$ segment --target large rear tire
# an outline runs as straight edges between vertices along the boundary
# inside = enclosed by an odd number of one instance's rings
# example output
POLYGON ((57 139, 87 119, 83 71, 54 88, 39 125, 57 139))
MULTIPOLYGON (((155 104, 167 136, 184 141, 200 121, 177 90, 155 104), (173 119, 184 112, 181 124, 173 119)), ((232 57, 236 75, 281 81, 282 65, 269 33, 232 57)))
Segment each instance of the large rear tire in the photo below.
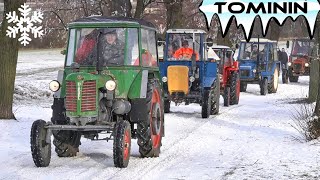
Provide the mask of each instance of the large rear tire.
POLYGON ((227 107, 230 105, 230 87, 226 86, 224 89, 224 95, 223 93, 224 102, 224 106, 227 107))
POLYGON ((220 104, 220 81, 218 78, 216 82, 214 85, 213 91, 214 95, 213 93, 213 98, 211 102, 212 103, 211 106, 211 115, 217 115, 219 112, 220 106, 219 102, 220 104))
MULTIPOLYGON (((54 139, 53 138, 53 143, 55 146, 55 152, 57 153, 58 157, 71 157, 76 156, 77 152, 79 152, 79 148, 81 136, 81 132, 69 131, 53 131, 53 135, 54 139)), ((52 115, 51 121, 53 124, 64 125, 68 124, 69 122, 65 115, 64 100, 64 99, 59 98, 55 98, 52 107, 53 112, 52 115)))
POLYGON ((114 130, 115 136, 114 134, 113 151, 113 155, 114 163, 115 167, 124 168, 128 166, 129 161, 130 157, 131 143, 131 127, 129 122, 127 121, 121 120, 116 123, 114 130))
POLYGON ((276 68, 272 77, 271 81, 268 85, 268 93, 276 93, 278 88, 279 80, 279 72, 278 68, 276 68))
POLYGON ((239 103, 240 89, 240 78, 238 72, 233 72, 231 73, 230 86, 230 105, 234 105, 239 103))
POLYGON ((150 79, 148 82, 147 89, 146 104, 144 104, 145 108, 149 111, 145 114, 147 120, 137 123, 137 136, 138 140, 137 141, 139 146, 139 150, 141 157, 158 157, 160 153, 160 148, 162 144, 161 142, 164 129, 164 111, 163 106, 162 92, 156 79, 150 79))
POLYGON ((46 122, 42 120, 36 120, 32 125, 30 139, 32 156, 34 162, 37 167, 46 167, 50 164, 51 156, 51 142, 49 143, 46 142, 47 130, 45 127, 46 122))

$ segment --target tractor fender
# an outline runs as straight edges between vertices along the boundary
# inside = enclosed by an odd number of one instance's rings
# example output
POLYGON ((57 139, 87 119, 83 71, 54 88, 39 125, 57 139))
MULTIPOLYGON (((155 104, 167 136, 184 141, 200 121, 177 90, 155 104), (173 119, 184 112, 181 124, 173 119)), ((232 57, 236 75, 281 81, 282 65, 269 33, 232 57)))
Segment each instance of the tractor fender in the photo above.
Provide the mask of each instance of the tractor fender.
POLYGON ((211 87, 214 83, 216 81, 217 77, 204 77, 203 84, 203 88, 211 88, 211 87))

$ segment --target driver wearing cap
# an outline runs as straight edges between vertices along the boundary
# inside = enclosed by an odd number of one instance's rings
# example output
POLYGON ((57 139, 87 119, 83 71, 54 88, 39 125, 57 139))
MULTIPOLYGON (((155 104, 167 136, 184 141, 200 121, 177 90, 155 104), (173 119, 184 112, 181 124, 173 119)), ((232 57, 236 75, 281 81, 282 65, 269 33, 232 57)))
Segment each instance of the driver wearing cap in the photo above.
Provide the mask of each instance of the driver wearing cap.
POLYGON ((123 65, 124 63, 124 45, 118 38, 116 29, 110 28, 106 29, 105 28, 102 32, 103 36, 102 45, 102 58, 103 66, 114 65, 123 65))

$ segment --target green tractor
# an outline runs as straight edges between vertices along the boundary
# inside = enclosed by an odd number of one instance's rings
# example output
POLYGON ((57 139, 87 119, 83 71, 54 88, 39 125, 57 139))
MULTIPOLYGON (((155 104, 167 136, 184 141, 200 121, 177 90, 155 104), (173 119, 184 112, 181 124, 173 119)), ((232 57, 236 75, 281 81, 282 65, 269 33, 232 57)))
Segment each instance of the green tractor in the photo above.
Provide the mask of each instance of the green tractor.
POLYGON ((51 157, 51 135, 53 135, 53 143, 55 147, 55 151, 59 157, 70 157, 75 156, 79 150, 80 141, 81 137, 93 140, 113 140, 113 154, 114 166, 122 168, 127 167, 130 157, 131 139, 136 137, 141 157, 159 157, 161 142, 164 132, 164 116, 163 93, 158 64, 156 33, 155 27, 149 22, 130 18, 90 17, 77 20, 69 24, 69 35, 68 46, 66 54, 64 70, 59 71, 57 80, 52 81, 49 85, 54 94, 54 99, 52 107, 53 111, 51 121, 37 120, 32 124, 31 133, 31 148, 33 160, 37 167, 45 167, 49 165, 51 157))

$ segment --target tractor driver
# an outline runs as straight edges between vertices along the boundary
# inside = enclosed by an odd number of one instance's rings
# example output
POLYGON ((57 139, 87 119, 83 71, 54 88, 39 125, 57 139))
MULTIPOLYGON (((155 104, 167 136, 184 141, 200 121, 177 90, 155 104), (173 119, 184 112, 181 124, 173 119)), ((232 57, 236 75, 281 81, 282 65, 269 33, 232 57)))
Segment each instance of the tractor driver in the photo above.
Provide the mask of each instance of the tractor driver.
POLYGON ((195 51, 191 48, 189 48, 189 44, 187 40, 184 40, 182 43, 182 47, 175 51, 175 53, 173 55, 174 58, 179 59, 189 59, 187 60, 191 59, 193 53, 195 53, 196 58, 197 62, 199 60, 199 56, 198 52, 195 51))
POLYGON ((110 28, 106 29, 104 29, 102 33, 103 34, 102 47, 102 64, 103 66, 114 65, 123 65, 124 63, 124 45, 118 38, 116 29, 110 28))
POLYGON ((257 45, 253 45, 253 47, 252 51, 250 55, 250 59, 257 60, 258 53, 258 49, 257 45))

